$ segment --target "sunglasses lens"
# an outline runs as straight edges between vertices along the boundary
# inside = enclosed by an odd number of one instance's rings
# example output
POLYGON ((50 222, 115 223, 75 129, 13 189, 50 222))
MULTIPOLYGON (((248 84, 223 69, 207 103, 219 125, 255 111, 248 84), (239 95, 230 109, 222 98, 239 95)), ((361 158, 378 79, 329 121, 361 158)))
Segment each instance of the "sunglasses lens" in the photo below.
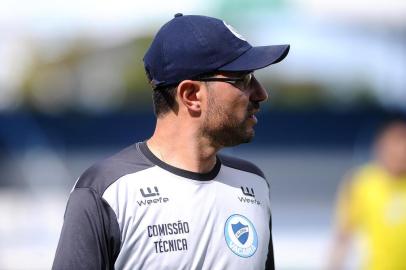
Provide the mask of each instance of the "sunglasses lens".
POLYGON ((249 88, 251 84, 252 77, 252 73, 250 73, 244 76, 244 85, 245 89, 249 88))

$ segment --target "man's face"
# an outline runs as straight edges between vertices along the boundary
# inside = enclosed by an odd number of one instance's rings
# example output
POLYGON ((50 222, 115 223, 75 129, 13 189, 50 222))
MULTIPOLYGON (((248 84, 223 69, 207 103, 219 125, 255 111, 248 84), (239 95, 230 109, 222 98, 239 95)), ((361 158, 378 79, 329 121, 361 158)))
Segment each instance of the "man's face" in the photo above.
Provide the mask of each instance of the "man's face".
MULTIPOLYGON (((203 120, 202 131, 203 135, 209 138, 214 145, 221 147, 232 146, 250 142, 255 135, 254 126, 257 122, 255 115, 259 110, 259 103, 267 99, 268 96, 265 90, 253 76, 251 82, 247 87, 241 82, 234 83, 220 82, 210 82, 206 83, 207 87, 207 98, 206 111, 203 120)), ((214 77, 223 78, 231 78, 241 77, 243 73, 222 73, 214 77)))
POLYGON ((378 142, 378 157, 393 174, 398 175, 406 175, 406 124, 402 122, 398 122, 391 125, 384 133, 378 142))

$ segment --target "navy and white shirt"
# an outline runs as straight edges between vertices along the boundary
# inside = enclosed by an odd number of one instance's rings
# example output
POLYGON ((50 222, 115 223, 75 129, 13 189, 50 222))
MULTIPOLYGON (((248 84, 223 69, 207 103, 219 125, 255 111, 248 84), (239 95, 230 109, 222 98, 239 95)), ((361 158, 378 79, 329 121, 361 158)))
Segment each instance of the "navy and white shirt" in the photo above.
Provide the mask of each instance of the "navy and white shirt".
POLYGON ((196 173, 180 169, 165 163, 156 157, 148 148, 145 142, 139 142, 129 147, 117 154, 91 167, 79 178, 70 195, 64 218, 64 222, 52 269, 166 269, 200 269, 205 270, 222 269, 274 269, 272 238, 270 233, 271 221, 269 187, 263 173, 252 163, 238 159, 217 154, 217 163, 209 173, 196 173))

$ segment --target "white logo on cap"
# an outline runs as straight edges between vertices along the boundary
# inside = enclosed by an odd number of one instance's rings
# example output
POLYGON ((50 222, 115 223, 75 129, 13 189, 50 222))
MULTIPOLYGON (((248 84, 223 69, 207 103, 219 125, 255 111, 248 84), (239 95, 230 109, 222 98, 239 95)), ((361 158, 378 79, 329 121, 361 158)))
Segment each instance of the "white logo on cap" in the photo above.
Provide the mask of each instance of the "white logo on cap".
POLYGON ((224 21, 223 22, 224 24, 230 31, 232 33, 238 38, 245 41, 247 40, 240 34, 230 25, 228 24, 224 21))

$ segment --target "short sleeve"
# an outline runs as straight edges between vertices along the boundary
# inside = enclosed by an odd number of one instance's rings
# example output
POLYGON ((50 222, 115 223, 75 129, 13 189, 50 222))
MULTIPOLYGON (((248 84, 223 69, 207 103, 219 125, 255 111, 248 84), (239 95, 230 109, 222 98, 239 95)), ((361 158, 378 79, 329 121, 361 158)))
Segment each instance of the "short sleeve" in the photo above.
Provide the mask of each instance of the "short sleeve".
POLYGON ((94 269, 114 269, 114 263, 120 248, 120 230, 114 212, 110 207, 95 191, 90 188, 76 188, 71 193, 67 205, 64 218, 64 222, 54 260, 52 269, 58 270, 61 269, 85 269, 89 270, 94 269))

